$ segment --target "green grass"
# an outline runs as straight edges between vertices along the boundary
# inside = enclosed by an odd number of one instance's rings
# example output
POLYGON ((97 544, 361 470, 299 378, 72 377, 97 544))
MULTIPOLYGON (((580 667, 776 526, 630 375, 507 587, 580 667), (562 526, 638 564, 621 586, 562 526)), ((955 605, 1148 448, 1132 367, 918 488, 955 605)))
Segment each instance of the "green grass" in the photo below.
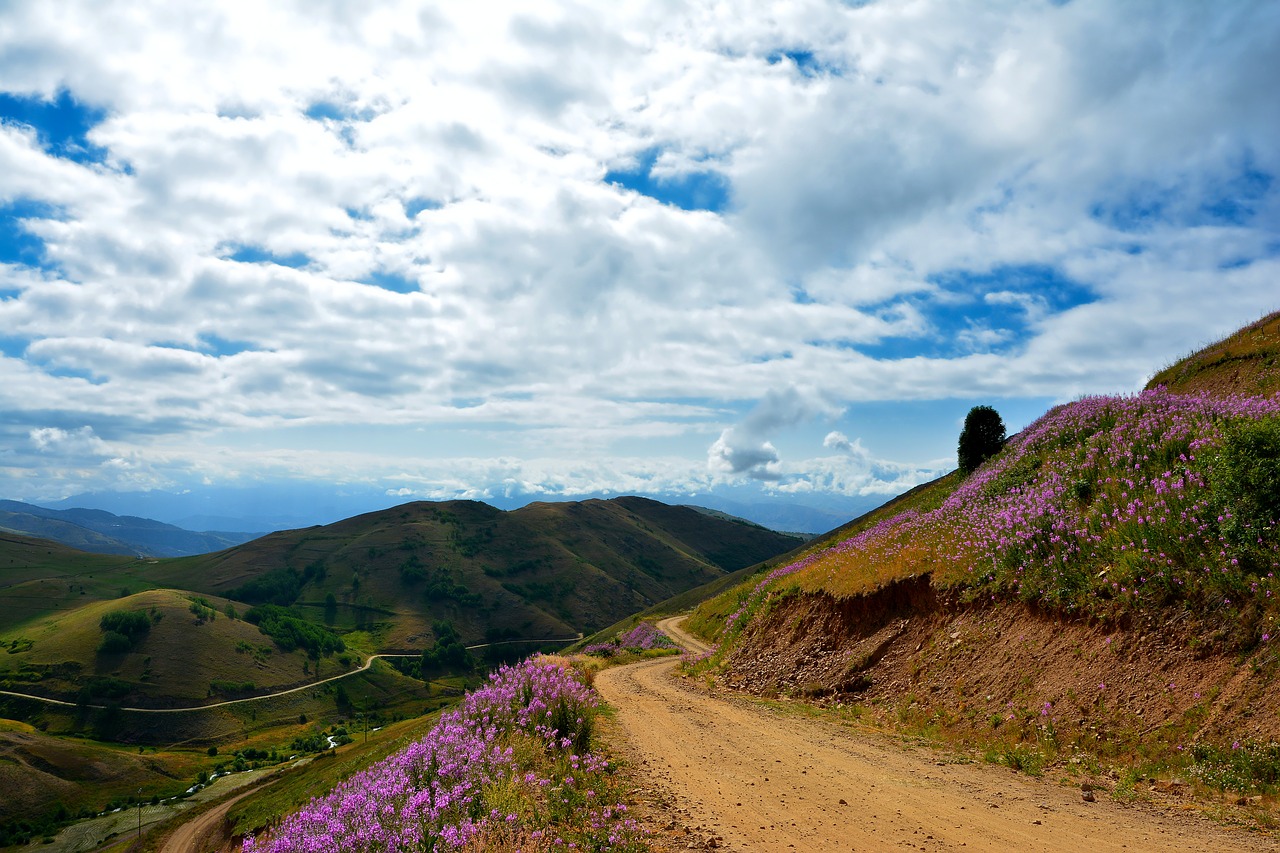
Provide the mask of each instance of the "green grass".
POLYGON ((1147 388, 1165 387, 1178 392, 1242 393, 1268 395, 1280 392, 1280 311, 1243 328, 1221 340, 1194 352, 1156 373, 1148 383, 1147 388))
MULTIPOLYGON (((284 651, 255 625, 225 616, 226 601, 213 597, 202 598, 209 606, 196 604, 190 594, 169 590, 151 590, 124 598, 89 603, 69 612, 47 616, 0 635, 0 645, 8 646, 8 653, 0 655, 0 683, 9 689, 29 691, 74 701, 90 679, 110 679, 128 686, 126 695, 109 697, 126 706, 168 707, 204 704, 215 699, 217 683, 253 684, 256 692, 267 692, 310 682, 317 676, 337 675, 346 669, 334 655, 313 661, 302 650, 284 651), (125 652, 101 653, 102 619, 120 611, 147 614, 153 621, 152 628, 125 652)), ((354 648, 348 656, 355 663, 367 652, 354 648)))

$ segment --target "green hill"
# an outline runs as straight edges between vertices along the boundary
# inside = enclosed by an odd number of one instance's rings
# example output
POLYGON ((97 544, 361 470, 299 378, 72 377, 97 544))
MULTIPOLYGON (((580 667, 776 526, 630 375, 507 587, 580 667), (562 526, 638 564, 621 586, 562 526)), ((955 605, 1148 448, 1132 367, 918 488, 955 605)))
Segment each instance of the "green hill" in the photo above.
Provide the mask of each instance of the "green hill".
POLYGON ((1270 395, 1280 391, 1280 312, 1275 312, 1188 356, 1155 374, 1147 385, 1148 389, 1163 387, 1178 393, 1208 392, 1229 394, 1270 395))
POLYGON ((382 650, 421 649, 432 638, 431 622, 449 619, 469 643, 511 638, 554 638, 589 632, 662 599, 793 548, 799 540, 749 524, 710 517, 685 507, 673 507, 639 497, 575 503, 537 503, 507 513, 478 502, 413 503, 320 527, 276 533, 221 553, 159 562, 145 573, 153 583, 231 597, 242 602, 289 604, 339 628, 375 630, 382 650))
POLYGON ((300 685, 353 668, 358 656, 348 655, 345 665, 332 656, 310 661, 303 649, 284 650, 260 632, 258 625, 228 615, 229 601, 170 590, 151 590, 123 598, 92 603, 25 624, 19 634, 0 636, 9 647, 0 662, 0 685, 8 689, 63 699, 154 708, 195 706, 227 698, 254 695, 300 685), (105 623, 114 614, 137 615, 146 625, 134 642, 121 644, 119 649, 104 649, 105 623))
MULTIPOLYGON (((239 744, 281 750, 298 737, 316 741, 318 730, 372 712, 384 721, 432 711, 455 698, 464 679, 448 676, 425 683, 380 660, 367 671, 320 685, 317 681, 349 671, 373 652, 419 652, 433 645, 440 620, 454 624, 467 645, 516 638, 565 638, 606 625, 655 602, 791 549, 801 540, 750 524, 638 498, 537 505, 506 513, 476 502, 414 503, 324 526, 278 533, 213 554, 168 560, 91 554, 22 535, 0 533, 0 689, 73 703, 63 705, 0 695, 0 714, 38 726, 0 744, 0 799, 23 803, 18 812, 0 810, 0 829, 26 837, 19 813, 38 816, 43 825, 134 782, 152 790, 144 765, 122 754, 120 767, 88 779, 79 769, 103 748, 48 736, 90 734, 101 739, 160 748, 161 761, 191 765, 184 748, 239 744), (229 705, 218 702, 261 696, 302 685, 307 689, 229 705), (211 704, 201 710, 156 712, 211 704)), ((477 654, 513 649, 527 651, 526 646, 501 646, 477 654)))

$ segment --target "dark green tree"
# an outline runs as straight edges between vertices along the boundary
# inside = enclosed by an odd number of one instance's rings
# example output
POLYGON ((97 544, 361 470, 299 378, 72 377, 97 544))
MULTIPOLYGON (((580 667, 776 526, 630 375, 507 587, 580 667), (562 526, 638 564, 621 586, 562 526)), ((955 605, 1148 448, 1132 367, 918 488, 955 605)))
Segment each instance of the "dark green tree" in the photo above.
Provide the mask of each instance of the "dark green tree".
POLYGON ((974 471, 985 461, 1000 451, 1006 439, 1006 430, 1002 418, 994 408, 984 405, 974 406, 968 413, 958 440, 958 467, 962 475, 966 476, 974 471))
POLYGON ((424 651, 420 660, 420 669, 422 677, 441 672, 465 673, 473 670, 475 663, 473 657, 463 644, 461 637, 453 624, 448 621, 434 621, 432 627, 436 637, 434 646, 424 651))

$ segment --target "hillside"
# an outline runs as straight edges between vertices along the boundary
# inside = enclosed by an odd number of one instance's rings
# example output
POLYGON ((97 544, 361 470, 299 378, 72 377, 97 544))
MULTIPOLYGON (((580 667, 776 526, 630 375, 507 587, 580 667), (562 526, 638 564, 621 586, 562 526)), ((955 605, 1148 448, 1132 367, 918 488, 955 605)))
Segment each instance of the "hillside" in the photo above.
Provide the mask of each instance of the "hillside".
POLYGON ((0 529, 51 540, 75 548, 96 553, 158 557, 182 556, 217 551, 248 541, 258 535, 243 533, 195 532, 149 519, 116 515, 100 510, 78 508, 63 510, 55 510, 15 501, 0 500, 0 529))
POLYGON ((1193 768, 1198 778, 1256 786, 1279 758, 1268 744, 1280 739, 1280 718, 1269 705, 1280 670, 1275 638, 1280 637, 1280 534, 1280 396, 1262 397, 1234 390, 1233 376, 1249 387, 1274 387, 1273 315, 1164 372, 1201 378, 1193 394, 1158 388, 1130 397, 1091 397, 1055 408, 1008 442, 1004 450, 964 480, 952 474, 858 520, 803 551, 799 558, 720 595, 697 610, 692 624, 721 643, 713 665, 730 684, 766 694, 787 694, 864 709, 883 723, 975 745, 997 760, 1035 768, 1074 756, 1135 766, 1193 768), (1214 353, 1233 352, 1227 372, 1193 365, 1225 365, 1214 353), (1260 369, 1235 372, 1246 362, 1260 369))
POLYGON ((255 694, 311 682, 315 671, 324 677, 353 668, 354 660, 349 656, 344 664, 331 657, 310 661, 304 649, 283 650, 252 623, 228 615, 228 601, 169 590, 151 590, 122 598, 96 602, 30 622, 17 635, 0 635, 9 647, 0 664, 0 687, 69 700, 112 701, 129 706, 158 708, 194 706, 223 699, 255 694), (134 613, 145 616, 148 626, 132 646, 103 652, 103 618, 114 613, 134 613))
POLYGON ((276 533, 216 554, 160 562, 146 571, 153 583, 231 597, 247 603, 289 603, 343 628, 376 628, 382 649, 419 649, 430 642, 433 620, 453 621, 467 642, 513 637, 548 638, 593 631, 649 604, 791 549, 800 540, 748 524, 709 517, 695 511, 638 498, 572 503, 541 503, 505 513, 479 502, 413 503, 320 527, 276 533))
POLYGON ((1275 312, 1196 352, 1155 374, 1146 386, 1148 390, 1163 387, 1178 393, 1206 392, 1216 394, 1272 395, 1280 390, 1280 312, 1275 312))
POLYGON ((794 548, 801 540, 746 523, 711 517, 686 507, 673 507, 638 497, 578 503, 535 504, 507 513, 477 502, 414 503, 316 528, 276 533, 217 553, 170 560, 99 556, 19 535, 0 534, 0 634, 23 631, 31 621, 149 589, 162 588, 237 599, 239 610, 258 603, 293 604, 300 614, 341 631, 375 629, 382 650, 420 649, 432 642, 432 621, 451 620, 469 643, 487 639, 563 637, 592 630, 670 596, 794 548))

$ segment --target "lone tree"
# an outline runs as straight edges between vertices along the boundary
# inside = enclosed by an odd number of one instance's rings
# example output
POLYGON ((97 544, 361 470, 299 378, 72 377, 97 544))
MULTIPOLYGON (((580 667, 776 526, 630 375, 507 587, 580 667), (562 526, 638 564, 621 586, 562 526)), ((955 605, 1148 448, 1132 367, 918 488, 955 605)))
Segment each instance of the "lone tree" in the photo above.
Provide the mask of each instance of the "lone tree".
POLYGON ((1005 426, 998 412, 990 406, 981 405, 973 407, 968 413, 958 440, 958 466, 962 475, 966 476, 971 473, 986 460, 1000 451, 1005 441, 1006 435, 1005 426))

